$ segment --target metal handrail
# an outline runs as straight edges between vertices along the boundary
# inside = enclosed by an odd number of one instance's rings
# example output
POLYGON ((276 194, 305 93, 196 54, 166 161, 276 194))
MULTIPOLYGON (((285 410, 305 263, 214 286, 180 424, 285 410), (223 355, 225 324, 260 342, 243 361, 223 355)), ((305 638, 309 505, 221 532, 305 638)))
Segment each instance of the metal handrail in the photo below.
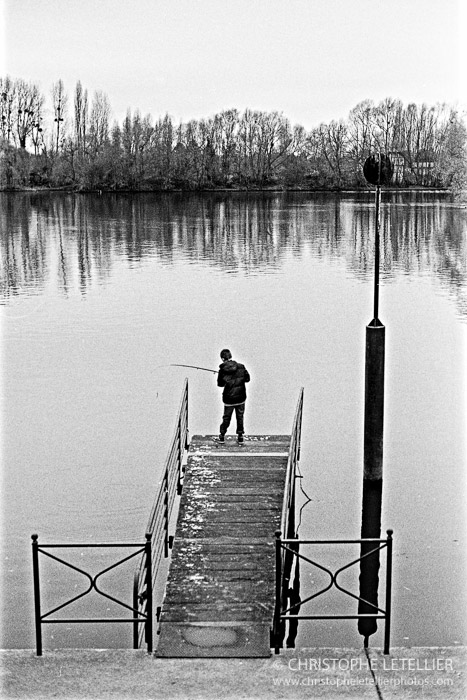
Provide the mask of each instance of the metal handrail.
MULTIPOLYGON (((188 447, 188 379, 185 380, 173 435, 166 459, 162 478, 150 513, 146 530, 151 536, 152 547, 151 556, 151 577, 152 585, 151 598, 154 591, 157 576, 162 559, 168 557, 172 542, 172 538, 169 534, 169 524, 176 495, 181 493, 184 470, 183 460, 185 452, 188 447)), ((147 565, 147 557, 144 553, 135 570, 133 586, 133 607, 142 615, 146 614, 148 596, 146 571, 147 565)), ((137 620, 137 613, 135 613, 135 624, 133 630, 133 648, 138 649, 144 643, 144 631, 139 626, 137 620)))
POLYGON ((69 623, 130 623, 144 626, 148 653, 152 653, 152 627, 153 623, 152 614, 152 593, 153 587, 151 579, 151 534, 146 534, 146 543, 106 543, 92 544, 88 543, 80 544, 76 543, 60 544, 39 544, 38 535, 32 534, 32 546, 36 645, 36 656, 42 656, 42 625, 46 623, 60 624, 69 623), (146 586, 149 593, 145 612, 139 611, 137 607, 131 606, 100 589, 97 584, 97 580, 103 575, 143 552, 149 563, 146 573, 146 586), (90 582, 87 589, 44 613, 41 612, 40 574, 39 568, 39 554, 44 555, 84 576, 90 582), (69 549, 71 548, 136 548, 136 551, 93 575, 81 568, 47 551, 49 549, 69 549), (64 618, 54 619, 49 617, 94 591, 99 595, 132 612, 133 617, 113 618, 64 618))
POLYGON ((369 618, 385 620, 384 641, 384 654, 389 654, 390 643, 392 576, 393 530, 387 529, 387 539, 370 538, 347 540, 304 540, 281 538, 281 531, 276 531, 276 586, 275 605, 272 636, 276 654, 282 645, 283 631, 283 625, 286 620, 292 621, 317 619, 358 619, 369 618), (337 582, 337 578, 341 572, 368 557, 386 548, 386 577, 385 610, 340 586, 337 582), (283 562, 286 552, 291 556, 309 563, 328 574, 330 578, 329 584, 324 588, 302 600, 292 603, 288 608, 284 602, 288 596, 288 592, 284 592, 284 584, 285 580, 283 562), (362 613, 347 615, 308 615, 290 614, 291 611, 314 599, 330 590, 334 586, 349 597, 364 603, 375 611, 371 613, 362 613), (299 552, 300 545, 362 544, 369 544, 374 543, 375 547, 334 572, 299 552))
POLYGON ((296 475, 296 467, 300 457, 301 430, 303 410, 304 388, 302 387, 300 391, 299 398, 295 412, 291 436, 286 472, 286 477, 284 491, 284 497, 281 516, 281 523, 280 528, 282 533, 289 535, 290 514, 294 506, 295 483, 296 475))

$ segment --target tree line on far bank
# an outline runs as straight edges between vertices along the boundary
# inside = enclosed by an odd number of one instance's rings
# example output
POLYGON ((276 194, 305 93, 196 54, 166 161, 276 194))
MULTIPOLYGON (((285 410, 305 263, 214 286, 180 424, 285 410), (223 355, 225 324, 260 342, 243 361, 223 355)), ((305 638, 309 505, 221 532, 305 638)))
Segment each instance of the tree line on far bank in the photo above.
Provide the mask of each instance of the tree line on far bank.
POLYGON ((459 192, 467 186, 467 132, 462 116, 450 105, 403 105, 399 99, 386 98, 377 105, 367 99, 352 108, 347 119, 321 124, 307 132, 300 124, 292 126, 283 113, 229 109, 208 118, 177 123, 167 114, 157 119, 129 110, 121 123, 112 120, 110 103, 105 93, 97 90, 91 99, 79 81, 70 98, 61 79, 53 85, 48 105, 38 86, 23 79, 0 78, 0 189, 12 190, 33 187, 67 188, 80 191, 109 190, 153 191, 181 189, 196 190, 223 188, 258 189, 270 187, 316 189, 340 189, 366 187, 361 167, 371 152, 389 153, 394 166, 393 185, 403 187, 437 187, 459 192))

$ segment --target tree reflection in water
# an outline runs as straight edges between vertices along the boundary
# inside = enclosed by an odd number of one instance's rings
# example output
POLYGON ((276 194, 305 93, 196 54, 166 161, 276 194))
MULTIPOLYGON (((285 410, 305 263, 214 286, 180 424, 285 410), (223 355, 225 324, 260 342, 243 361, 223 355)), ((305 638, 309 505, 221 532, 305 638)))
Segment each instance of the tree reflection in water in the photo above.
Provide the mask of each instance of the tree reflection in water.
MULTIPOLYGON (((236 193, 144 195, 8 194, 0 195, 3 297, 5 301, 27 289, 29 293, 40 293, 49 282, 55 280, 64 296, 77 287, 83 295, 94 282, 104 283, 116 262, 123 259, 133 266, 147 256, 154 256, 165 266, 185 261, 214 267, 226 272, 252 275, 279 272, 286 257, 310 254, 327 259, 341 258, 356 277, 367 279, 372 273, 374 217, 373 194, 276 193, 261 194, 236 193)), ((466 213, 450 203, 447 196, 437 194, 384 193, 382 206, 381 247, 381 274, 387 280, 398 274, 435 274, 456 302, 460 315, 467 316, 466 284, 466 213)))

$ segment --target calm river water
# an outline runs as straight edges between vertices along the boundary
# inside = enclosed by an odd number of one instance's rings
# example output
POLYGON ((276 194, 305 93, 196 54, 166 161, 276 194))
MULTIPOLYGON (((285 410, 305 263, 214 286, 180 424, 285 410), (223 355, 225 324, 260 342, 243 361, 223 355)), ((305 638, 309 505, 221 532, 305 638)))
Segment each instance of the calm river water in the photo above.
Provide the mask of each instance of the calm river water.
MULTIPOLYGON (((229 347, 251 373, 245 428, 249 434, 289 433, 300 387, 305 387, 301 469, 303 487, 312 500, 302 513, 301 536, 317 538, 359 538, 362 484, 365 327, 373 316, 374 195, 271 194, 246 196, 220 193, 207 196, 22 194, 1 195, 3 423, 2 647, 34 647, 30 537, 36 531, 42 542, 141 542, 173 426, 185 375, 190 377, 190 433, 217 433, 222 405, 213 374, 167 366, 177 362, 217 368, 220 348, 229 347)), ((428 646, 466 644, 465 534, 467 263, 467 212, 440 195, 383 194, 380 318, 386 327, 386 382, 383 505, 382 526, 395 532, 393 644, 428 646)), ((124 625, 45 626, 44 646, 130 646, 130 630, 124 625)), ((298 643, 322 646, 361 645, 355 621, 301 623, 298 643)), ((44 610, 87 587, 81 576, 50 561, 43 564, 44 610)), ((329 580, 302 567, 302 582, 305 592, 329 580)), ((75 550, 78 561, 103 569, 107 557, 75 550)), ((122 576, 110 575, 106 590, 121 590, 122 576)), ((121 595, 131 596, 132 564, 121 595)), ((370 642, 381 646, 381 630, 370 642)), ((345 610, 356 613, 351 599, 345 610)))

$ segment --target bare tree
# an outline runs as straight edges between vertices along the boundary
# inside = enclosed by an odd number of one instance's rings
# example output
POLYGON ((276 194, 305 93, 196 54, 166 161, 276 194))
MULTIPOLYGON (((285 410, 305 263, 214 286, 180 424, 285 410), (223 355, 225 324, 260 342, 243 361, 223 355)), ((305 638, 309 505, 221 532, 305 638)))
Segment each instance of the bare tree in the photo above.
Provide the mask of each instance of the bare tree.
POLYGON ((263 184, 274 176, 277 168, 293 146, 293 135, 288 121, 279 112, 267 112, 254 111, 246 109, 240 120, 238 138, 240 147, 241 165, 242 173, 246 179, 254 181, 259 184, 263 184))
POLYGON ((198 121, 192 120, 186 124, 183 131, 184 135, 184 160, 187 171, 189 187, 204 187, 212 181, 212 174, 213 160, 215 156, 213 145, 213 141, 214 123, 212 119, 202 120, 198 121))
POLYGON ((170 184, 174 168, 175 153, 174 148, 175 137, 173 124, 170 115, 166 114, 163 118, 158 120, 151 133, 150 143, 152 168, 156 178, 166 186, 170 184))
POLYGON ((271 112, 263 115, 261 130, 262 172, 262 179, 267 180, 275 176, 277 169, 283 161, 286 156, 293 150, 294 146, 293 134, 290 127, 290 123, 285 119, 283 115, 277 112, 271 112))
POLYGON ((132 124, 132 147, 134 155, 135 173, 140 184, 145 176, 145 167, 147 159, 147 150, 153 134, 153 128, 151 122, 151 117, 148 115, 142 119, 139 111, 136 111, 132 124))
POLYGON ((74 118, 75 136, 78 153, 83 155, 86 150, 86 141, 88 133, 89 125, 88 92, 84 90, 80 81, 78 81, 75 88, 74 107, 74 118))
POLYGON ((224 181, 229 181, 234 174, 236 168, 237 152, 237 144, 239 125, 239 112, 235 109, 227 110, 215 115, 213 122, 213 146, 220 163, 220 175, 224 181))
POLYGON ((96 91, 94 95, 91 108, 90 119, 89 137, 92 154, 95 156, 100 152, 109 139, 109 127, 111 112, 110 103, 106 94, 102 91, 96 91))
POLYGON ((15 138, 20 148, 25 149, 26 147, 27 138, 31 135, 36 121, 36 115, 42 106, 43 100, 36 85, 27 83, 23 80, 16 80, 15 85, 15 138))
POLYGON ((351 160, 354 173, 354 177, 361 181, 363 179, 362 168, 364 161, 372 149, 374 141, 374 126, 373 122, 374 108, 374 103, 370 100, 365 100, 356 105, 356 107, 351 110, 348 121, 348 153, 351 160))
POLYGON ((338 122, 332 121, 328 124, 322 124, 318 130, 318 136, 322 154, 331 174, 335 184, 339 187, 343 185, 345 177, 344 173, 348 140, 348 133, 347 126, 342 120, 338 122))
POLYGON ((130 186, 135 187, 141 183, 145 177, 150 147, 151 145, 153 150, 157 150, 157 127, 152 126, 150 115, 142 118, 138 110, 132 115, 129 109, 124 121, 122 130, 119 134, 119 139, 123 153, 125 168, 130 186))
POLYGON ((15 100, 16 88, 14 83, 8 75, 6 78, 0 78, 0 93, 1 99, 0 106, 1 124, 0 126, 3 139, 9 144, 13 131, 14 105, 15 100))
POLYGON ((401 101, 390 98, 386 98, 377 106, 373 112, 373 119, 375 126, 375 134, 376 146, 378 150, 384 153, 388 153, 394 150, 399 150, 401 143, 402 115, 403 109, 401 101))
POLYGON ((423 184, 426 177, 426 165, 428 159, 432 162, 436 151, 436 143, 437 117, 435 108, 430 108, 425 104, 418 106, 414 104, 409 104, 403 115, 403 148, 407 167, 411 175, 412 181, 418 184, 423 184))
POLYGON ((30 136, 34 149, 34 154, 38 155, 40 149, 45 150, 43 120, 44 97, 37 92, 37 98, 34 102, 33 107, 33 121, 30 136))
POLYGON ((436 127, 435 140, 436 148, 435 152, 434 175, 441 186, 448 187, 458 196, 467 189, 467 131, 465 122, 455 109, 449 108, 445 105, 437 105, 437 112, 438 119, 436 127))
POLYGON ((68 101, 63 82, 60 78, 52 87, 53 112, 54 114, 54 132, 55 136, 54 140, 55 152, 58 153, 61 145, 60 135, 62 134, 62 139, 65 129, 65 121, 67 114, 67 105, 68 101))

